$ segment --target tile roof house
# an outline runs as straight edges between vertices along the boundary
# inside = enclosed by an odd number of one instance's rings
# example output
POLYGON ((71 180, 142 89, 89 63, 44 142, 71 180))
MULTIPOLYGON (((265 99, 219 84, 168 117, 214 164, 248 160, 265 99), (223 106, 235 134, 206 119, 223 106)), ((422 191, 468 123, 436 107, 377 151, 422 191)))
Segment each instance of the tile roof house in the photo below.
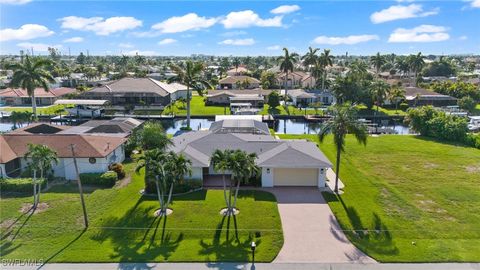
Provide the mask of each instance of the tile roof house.
POLYGON ((226 72, 227 76, 237 76, 247 74, 250 72, 246 67, 242 66, 238 66, 238 68, 235 68, 235 67, 227 71, 226 72))
MULTIPOLYGON (((31 97, 28 95, 27 90, 19 88, 7 88, 0 91, 0 104, 20 106, 21 105, 31 105, 31 97)), ((42 88, 35 88, 34 92, 36 99, 38 105, 52 105, 56 100, 65 96, 65 95, 75 93, 77 89, 71 88, 60 87, 62 88, 56 88, 50 89, 46 91, 42 88)))
POLYGON ((261 82, 257 79, 252 77, 241 75, 237 75, 239 76, 228 76, 220 80, 219 81, 219 89, 225 90, 232 89, 252 89, 259 88, 261 82))
POLYGON ((282 72, 277 73, 276 77, 277 85, 282 86, 280 87, 284 88, 286 84, 289 88, 314 88, 316 85, 316 81, 314 77, 307 73, 302 71, 295 71, 288 74, 288 79, 287 81, 286 74, 282 72))
POLYGON ((83 94, 82 97, 90 99, 96 99, 109 100, 112 105, 124 105, 128 104, 137 105, 167 105, 172 101, 182 97, 186 97, 187 86, 176 83, 169 84, 150 78, 130 78, 123 78, 100 87, 95 88, 83 94))
POLYGON ((266 124, 258 121, 246 119, 235 119, 213 123, 209 130, 184 133, 173 138, 173 144, 171 148, 174 152, 184 154, 192 163, 192 178, 207 181, 211 176, 221 174, 214 170, 211 164, 211 155, 217 149, 230 149, 234 150, 239 149, 251 153, 257 153, 256 163, 262 169, 261 182, 263 187, 284 186, 313 186, 321 188, 325 188, 325 181, 326 169, 333 165, 314 143, 304 140, 283 140, 277 139, 269 134, 266 124))

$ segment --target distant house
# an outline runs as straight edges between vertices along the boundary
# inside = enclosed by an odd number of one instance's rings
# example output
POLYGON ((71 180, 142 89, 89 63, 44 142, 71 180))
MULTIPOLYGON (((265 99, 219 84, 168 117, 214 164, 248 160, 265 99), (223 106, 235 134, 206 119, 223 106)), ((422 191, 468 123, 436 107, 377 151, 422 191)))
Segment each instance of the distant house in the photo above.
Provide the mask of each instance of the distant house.
POLYGON ((405 95, 407 103, 411 106, 422 106, 426 105, 439 106, 451 106, 457 104, 457 99, 453 97, 446 95, 440 94, 430 90, 422 88, 416 87, 405 87, 405 95))
POLYGON ((335 96, 333 94, 330 90, 312 90, 296 89, 288 90, 288 95, 292 100, 293 106, 303 106, 301 107, 307 106, 312 103, 319 102, 325 105, 330 105, 336 102, 335 96))
POLYGON ((164 106, 181 97, 186 97, 187 87, 177 83, 170 84, 162 82, 149 78, 129 78, 127 77, 93 89, 87 92, 82 95, 84 98, 93 99, 109 100, 112 105, 116 105, 123 106, 127 104, 136 105, 153 105, 164 106))
POLYGON ((293 186, 307 186, 325 188, 326 171, 333 165, 312 141, 300 140, 279 140, 269 134, 269 129, 265 123, 249 119, 228 119, 213 123, 208 131, 200 131, 184 133, 178 136, 173 137, 172 151, 184 154, 192 163, 192 174, 190 178, 202 180, 205 186, 208 181, 221 173, 215 170, 211 163, 211 156, 214 151, 228 149, 234 150, 239 149, 251 153, 257 153, 256 163, 261 169, 261 175, 259 175, 262 187, 293 186))
POLYGON ((238 68, 233 68, 227 71, 226 72, 227 76, 239 76, 247 74, 250 72, 247 68, 243 66, 239 66, 238 68))
POLYGON ((207 96, 206 105, 223 105, 228 106, 232 103, 250 103, 252 107, 263 107, 263 105, 266 101, 267 97, 271 90, 254 89, 252 90, 236 90, 232 91, 226 90, 212 90, 208 92, 207 96))
MULTIPOLYGON (((31 105, 31 97, 28 95, 27 90, 19 88, 7 88, 0 91, 0 103, 2 104, 16 106, 27 105, 31 105)), ((50 90, 46 91, 42 88, 35 88, 34 92, 36 99, 37 105, 52 105, 57 99, 64 98, 65 95, 72 94, 76 92, 76 90, 72 88, 66 88, 62 87, 63 88, 48 89, 50 90)))
POLYGON ((316 79, 312 76, 309 74, 302 71, 295 71, 288 74, 288 81, 286 75, 286 74, 282 72, 277 73, 276 77, 277 85, 281 86, 283 88, 286 86, 290 88, 311 88, 315 87, 316 83, 316 79))
POLYGON ((252 89, 259 88, 260 84, 260 81, 255 78, 247 76, 239 75, 241 76, 227 76, 227 77, 220 80, 219 81, 219 89, 225 90, 228 89, 232 90, 239 89, 252 89))

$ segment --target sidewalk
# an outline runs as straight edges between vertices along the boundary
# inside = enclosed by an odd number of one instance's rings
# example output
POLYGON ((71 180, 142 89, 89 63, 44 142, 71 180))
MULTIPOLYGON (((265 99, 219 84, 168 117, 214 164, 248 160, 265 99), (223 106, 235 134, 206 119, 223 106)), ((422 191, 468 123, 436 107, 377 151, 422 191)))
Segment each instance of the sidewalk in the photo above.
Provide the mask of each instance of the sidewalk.
MULTIPOLYGON (((327 185, 332 192, 334 191, 335 183, 335 179, 336 175, 332 168, 328 168, 326 174, 327 181, 326 182, 327 185)), ((339 177, 338 186, 339 190, 339 194, 342 194, 345 186, 339 177)))

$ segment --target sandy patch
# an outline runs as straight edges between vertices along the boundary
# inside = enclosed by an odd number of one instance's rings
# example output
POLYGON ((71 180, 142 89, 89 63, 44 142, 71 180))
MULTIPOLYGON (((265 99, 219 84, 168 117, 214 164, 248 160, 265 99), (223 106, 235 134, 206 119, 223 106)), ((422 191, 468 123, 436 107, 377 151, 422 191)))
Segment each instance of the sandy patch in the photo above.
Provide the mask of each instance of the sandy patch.
MULTIPOLYGON (((46 203, 39 203, 36 208, 34 213, 32 214, 36 214, 41 213, 45 211, 49 208, 49 205, 46 203)), ((20 211, 22 213, 28 213, 32 211, 34 209, 32 208, 33 204, 31 203, 24 203, 21 208, 20 211)))

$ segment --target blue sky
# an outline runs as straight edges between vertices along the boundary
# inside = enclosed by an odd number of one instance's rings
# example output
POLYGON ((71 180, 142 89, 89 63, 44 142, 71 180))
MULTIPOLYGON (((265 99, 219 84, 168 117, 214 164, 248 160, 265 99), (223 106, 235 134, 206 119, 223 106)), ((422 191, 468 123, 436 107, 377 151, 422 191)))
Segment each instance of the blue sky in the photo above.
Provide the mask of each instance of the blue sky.
POLYGON ((480 54, 480 0, 452 1, 414 1, 410 0, 388 1, 171 1, 60 1, 0 0, 0 38, 2 54, 17 53, 22 49, 34 48, 36 54, 45 53, 46 47, 53 46, 65 53, 77 54, 81 51, 96 55, 118 54, 173 55, 208 54, 219 55, 278 55, 283 46, 303 54, 309 46, 332 49, 334 54, 368 55, 378 52, 404 54, 421 51, 425 54, 480 54))

